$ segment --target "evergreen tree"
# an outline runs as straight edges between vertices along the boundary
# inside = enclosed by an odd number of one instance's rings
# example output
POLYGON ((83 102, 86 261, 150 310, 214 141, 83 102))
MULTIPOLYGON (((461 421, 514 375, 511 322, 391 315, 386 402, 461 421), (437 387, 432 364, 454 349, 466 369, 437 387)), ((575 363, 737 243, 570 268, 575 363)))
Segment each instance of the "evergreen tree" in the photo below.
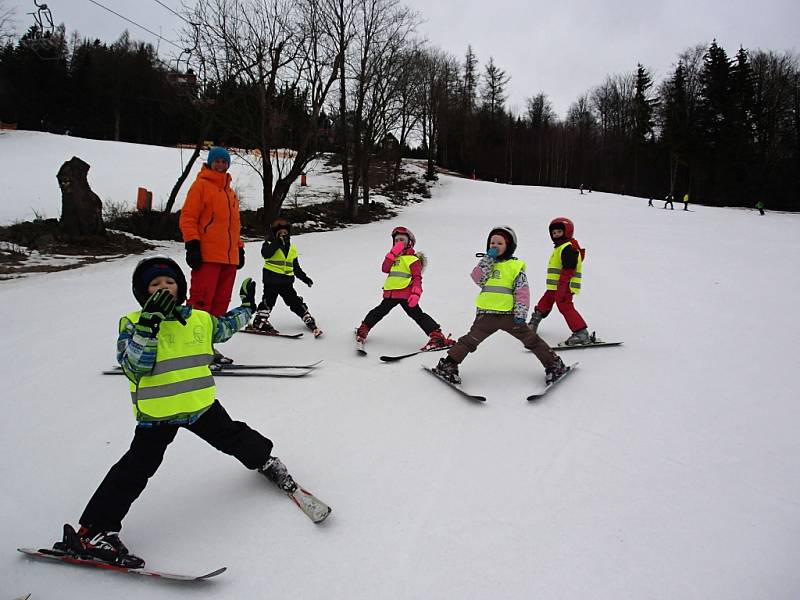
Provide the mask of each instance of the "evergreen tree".
POLYGON ((484 77, 484 82, 481 95, 482 101, 482 107, 484 111, 488 112, 491 120, 494 120, 495 116, 502 112, 506 98, 506 87, 510 80, 510 78, 505 71, 496 66, 491 56, 485 68, 484 77))

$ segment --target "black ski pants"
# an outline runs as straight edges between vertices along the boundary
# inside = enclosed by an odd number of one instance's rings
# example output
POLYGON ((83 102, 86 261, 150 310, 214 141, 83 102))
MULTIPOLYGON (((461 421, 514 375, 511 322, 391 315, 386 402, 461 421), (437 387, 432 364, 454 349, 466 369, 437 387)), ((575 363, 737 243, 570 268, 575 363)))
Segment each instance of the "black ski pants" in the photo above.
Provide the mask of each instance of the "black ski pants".
POLYGON ((293 286, 292 282, 283 283, 267 282, 265 279, 263 289, 262 304, 257 308, 264 308, 271 311, 276 303, 279 295, 292 312, 302 318, 308 311, 308 307, 297 293, 293 286))
POLYGON ((133 503, 143 491, 150 477, 154 475, 161 463, 168 445, 174 440, 179 428, 184 427, 220 451, 235 457, 247 468, 253 470, 263 466, 270 455, 273 445, 271 441, 242 422, 232 420, 219 401, 215 401, 194 423, 182 426, 165 424, 145 427, 137 426, 130 448, 110 470, 90 500, 78 522, 82 525, 104 531, 120 531, 123 519, 133 503))
POLYGON ((414 320, 427 335, 440 328, 439 324, 431 317, 427 314, 423 312, 419 305, 412 308, 408 306, 407 300, 402 298, 384 298, 381 303, 370 311, 363 320, 368 327, 372 328, 392 310, 397 306, 400 305, 408 316, 414 320))

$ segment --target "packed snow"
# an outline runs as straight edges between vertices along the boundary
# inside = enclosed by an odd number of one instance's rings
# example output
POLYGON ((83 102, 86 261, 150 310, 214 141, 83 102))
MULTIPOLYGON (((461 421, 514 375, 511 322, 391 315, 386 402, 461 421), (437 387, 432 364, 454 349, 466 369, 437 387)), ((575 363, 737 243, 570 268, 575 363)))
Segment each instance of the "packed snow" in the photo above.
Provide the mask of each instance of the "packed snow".
MULTIPOLYGON (((647 207, 647 200, 593 192, 505 185, 441 176, 430 200, 408 207, 393 221, 295 237, 302 265, 315 286, 296 285, 326 335, 290 340, 237 335, 220 349, 242 363, 325 362, 312 375, 299 379, 218 379, 218 397, 229 412, 269 436, 294 477, 334 508, 327 522, 315 526, 273 485, 183 430, 168 450, 164 463, 125 520, 121 538, 154 569, 197 574, 227 565, 228 572, 204 584, 178 584, 26 559, 14 548, 50 545, 59 538, 63 522, 75 522, 102 477, 127 449, 134 427, 125 379, 99 375, 114 364, 117 318, 136 307, 129 283, 138 255, 70 271, 0 282, 5 417, 0 423, 3 481, 0 504, 7 547, 0 560, 0 595, 7 599, 31 592, 33 598, 203 598, 470 599, 791 600, 800 595, 800 457, 796 299, 800 289, 792 264, 800 252, 800 216, 693 206, 693 212, 647 207), (476 288, 468 276, 492 226, 510 224, 519 236, 518 256, 527 262, 534 299, 541 294, 549 253, 548 222, 559 214, 571 217, 587 254, 577 307, 600 338, 625 341, 624 346, 569 351, 562 356, 580 369, 536 404, 524 399, 544 385, 543 367, 516 340, 500 332, 488 340, 461 367, 464 388, 488 396, 486 404, 471 403, 419 368, 434 364, 442 354, 426 354, 385 365, 377 357, 414 350, 426 337, 398 308, 370 332, 364 358, 354 352, 353 330, 381 297, 381 264, 393 225, 407 225, 429 258, 420 305, 456 337, 465 333, 473 320, 476 288)), ((96 186, 130 191, 152 178, 167 180, 179 166, 176 150, 65 138, 90 162, 121 151, 138 170, 99 160, 90 173, 96 186)), ((29 219, 30 203, 18 190, 42 194, 35 168, 69 159, 50 151, 50 136, 19 132, 13 157, 4 152, 3 167, 15 169, 14 186, 0 192, 4 217, 29 219)), ((570 333, 556 311, 541 324, 540 334, 553 345, 570 333)), ((302 323, 279 302, 271 322, 284 332, 302 332, 302 323)), ((251 242, 238 282, 248 275, 260 282, 259 242, 251 242)), ((182 244, 174 243, 165 250, 184 265, 182 244)))

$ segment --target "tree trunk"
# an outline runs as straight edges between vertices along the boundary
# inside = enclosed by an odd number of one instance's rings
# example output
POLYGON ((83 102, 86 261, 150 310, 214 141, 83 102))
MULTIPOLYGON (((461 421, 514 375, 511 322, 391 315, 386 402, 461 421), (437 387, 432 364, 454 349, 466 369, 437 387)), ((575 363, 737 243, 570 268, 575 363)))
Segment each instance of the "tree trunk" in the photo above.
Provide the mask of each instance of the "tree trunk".
POLYGON ((201 136, 199 137, 192 154, 188 162, 185 166, 180 176, 173 187, 168 198, 164 211, 166 213, 171 212, 180 190, 192 169, 195 162, 199 156, 202 149, 209 130, 213 121, 213 117, 209 116, 204 123, 201 136))
POLYGON ((102 219, 102 204, 98 195, 91 190, 87 180, 87 176, 90 165, 78 158, 73 156, 69 161, 63 163, 57 174, 57 178, 62 194, 62 214, 60 222, 63 230, 68 236, 76 237, 96 235, 107 236, 102 219))

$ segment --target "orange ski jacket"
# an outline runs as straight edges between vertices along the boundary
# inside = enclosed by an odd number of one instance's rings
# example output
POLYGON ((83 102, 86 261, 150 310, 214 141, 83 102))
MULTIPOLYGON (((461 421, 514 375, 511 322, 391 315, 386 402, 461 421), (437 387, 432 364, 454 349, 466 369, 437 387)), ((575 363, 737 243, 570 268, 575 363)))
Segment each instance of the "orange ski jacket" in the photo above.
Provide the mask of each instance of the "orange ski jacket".
POLYGON ((240 236, 239 200, 230 185, 231 175, 214 171, 204 163, 195 181, 190 188, 182 209, 179 224, 185 242, 199 239, 203 262, 239 265, 239 248, 243 246, 240 236))

